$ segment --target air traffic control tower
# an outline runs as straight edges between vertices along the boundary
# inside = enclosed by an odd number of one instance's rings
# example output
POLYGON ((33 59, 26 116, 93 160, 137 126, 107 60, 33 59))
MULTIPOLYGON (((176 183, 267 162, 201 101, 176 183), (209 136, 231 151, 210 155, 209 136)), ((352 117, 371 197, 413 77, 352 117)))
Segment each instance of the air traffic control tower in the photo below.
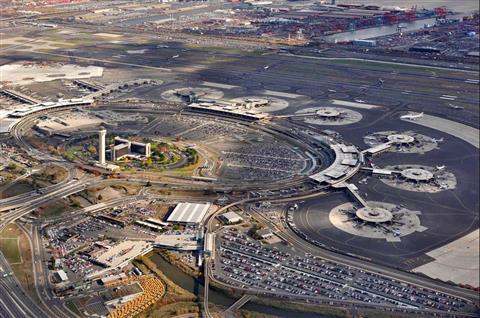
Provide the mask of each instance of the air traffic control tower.
POLYGON ((99 130, 99 139, 98 156, 98 160, 100 165, 105 165, 105 145, 106 135, 107 131, 103 128, 99 130))

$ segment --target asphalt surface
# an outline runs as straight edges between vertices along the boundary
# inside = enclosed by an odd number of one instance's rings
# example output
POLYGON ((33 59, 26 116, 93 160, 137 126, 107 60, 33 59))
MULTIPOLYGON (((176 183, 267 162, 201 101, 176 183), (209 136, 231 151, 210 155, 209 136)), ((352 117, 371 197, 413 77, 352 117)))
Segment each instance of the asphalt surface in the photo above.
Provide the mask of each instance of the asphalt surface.
MULTIPOLYGON (((142 45, 101 43, 94 45, 79 45, 73 53, 64 51, 11 54, 11 50, 2 50, 6 61, 37 59, 61 58, 65 60, 128 69, 132 76, 142 77, 149 76, 165 80, 165 85, 161 88, 196 85, 202 81, 223 83, 239 86, 225 93, 227 97, 262 94, 266 89, 304 95, 297 99, 289 99, 290 106, 278 114, 288 114, 307 106, 329 106, 331 99, 352 100, 359 98, 370 104, 381 105, 380 109, 369 111, 359 110, 364 117, 362 121, 356 124, 336 128, 344 135, 344 139, 362 147, 362 136, 368 132, 390 129, 412 129, 430 135, 447 138, 439 150, 423 155, 409 155, 387 154, 376 161, 377 165, 437 162, 445 164, 456 174, 459 184, 456 190, 440 195, 417 194, 393 189, 372 179, 361 191, 368 194, 368 199, 395 203, 404 201, 407 208, 422 210, 422 224, 428 227, 427 237, 411 236, 402 240, 402 246, 391 247, 381 242, 366 241, 351 237, 327 227, 322 214, 329 206, 346 199, 335 195, 321 202, 315 199, 307 202, 301 207, 299 215, 311 207, 318 211, 313 219, 323 228, 321 238, 337 248, 369 256, 379 261, 379 255, 367 254, 378 251, 386 253, 386 261, 390 266, 408 268, 415 264, 411 259, 420 259, 419 263, 426 261, 422 257, 425 251, 448 242, 478 227, 478 180, 474 180, 478 175, 478 153, 473 151, 466 143, 443 133, 396 120, 399 113, 409 110, 422 111, 441 116, 478 128, 479 117, 478 102, 478 87, 464 82, 470 78, 478 79, 478 75, 457 71, 386 64, 379 65, 361 61, 318 59, 272 54, 241 53, 223 52, 219 50, 183 48, 181 44, 171 42, 171 48, 157 48, 156 40, 142 45), (461 111, 453 110, 440 98, 443 94, 456 96, 454 103, 466 107, 461 111), (117 53, 132 49, 136 50, 147 49, 146 54, 114 57, 117 53)), ((287 229, 285 235, 294 245, 307 251, 343 261, 356 262, 348 258, 321 251, 299 239, 287 229)), ((28 300, 16 304, 14 298, 2 297, 0 304, 6 313, 21 318, 26 308, 31 308, 28 300)), ((394 272, 398 277, 420 284, 445 288, 443 284, 436 284, 429 280, 401 272, 394 272)), ((20 207, 2 220, 3 225, 31 212, 26 208, 20 207)), ((48 199, 80 189, 85 185, 73 185, 57 192, 48 199)), ((145 97, 160 100, 157 89, 151 89, 145 97)), ((376 271, 377 266, 359 261, 359 266, 376 271)), ((2 288, 12 287, 14 282, 10 279, 1 283, 2 288)), ((33 208, 49 200, 45 199, 34 199, 33 208)), ((20 205, 24 206, 31 203, 27 198, 19 198, 20 205)), ((29 149, 34 156, 39 154, 33 149, 29 149)), ((317 127, 314 129, 325 129, 330 127, 317 127)))

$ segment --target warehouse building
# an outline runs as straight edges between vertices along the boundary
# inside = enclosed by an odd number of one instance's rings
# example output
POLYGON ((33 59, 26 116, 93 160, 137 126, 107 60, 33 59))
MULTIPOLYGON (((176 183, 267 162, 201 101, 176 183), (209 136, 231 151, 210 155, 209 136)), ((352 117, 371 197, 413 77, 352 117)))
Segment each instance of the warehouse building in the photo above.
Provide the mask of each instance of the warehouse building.
POLYGON ((179 203, 168 217, 167 222, 175 223, 188 224, 195 225, 201 223, 211 206, 210 203, 201 204, 197 203, 179 203))
POLYGON ((228 213, 221 214, 218 218, 225 224, 235 224, 239 223, 243 221, 242 217, 240 217, 237 213, 233 212, 226 212, 228 213))

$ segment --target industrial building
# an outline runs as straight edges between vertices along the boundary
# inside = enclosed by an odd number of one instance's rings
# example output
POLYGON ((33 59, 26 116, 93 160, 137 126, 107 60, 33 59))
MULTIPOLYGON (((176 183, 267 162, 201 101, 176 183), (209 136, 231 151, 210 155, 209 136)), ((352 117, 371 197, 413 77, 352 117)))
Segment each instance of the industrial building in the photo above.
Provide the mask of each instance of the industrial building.
POLYGON ((63 270, 59 270, 55 272, 54 273, 55 279, 59 282, 64 282, 68 281, 68 277, 65 271, 63 270))
POLYGON ((233 212, 228 212, 218 216, 218 217, 223 223, 228 224, 234 224, 239 223, 243 221, 242 217, 240 217, 237 213, 233 212))
POLYGON ((167 221, 173 223, 189 224, 194 225, 201 223, 208 211, 211 206, 210 203, 201 204, 197 203, 179 203, 168 217, 167 221))
POLYGON ((268 229, 261 229, 256 232, 257 236, 261 239, 269 239, 273 237, 273 233, 268 229))

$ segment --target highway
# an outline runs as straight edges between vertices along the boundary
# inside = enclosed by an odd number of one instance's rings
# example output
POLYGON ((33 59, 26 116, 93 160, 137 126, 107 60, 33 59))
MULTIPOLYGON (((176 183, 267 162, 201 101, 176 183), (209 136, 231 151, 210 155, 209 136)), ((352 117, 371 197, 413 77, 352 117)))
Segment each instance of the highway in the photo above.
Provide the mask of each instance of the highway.
POLYGON ((283 220, 281 226, 274 224, 258 212, 251 211, 251 213, 268 225, 279 237, 288 242, 294 247, 307 253, 341 264, 379 274, 383 276, 402 281, 419 286, 439 291, 457 297, 466 299, 470 301, 478 302, 478 293, 474 291, 453 286, 406 272, 376 264, 346 255, 344 255, 315 246, 298 237, 283 220))
POLYGON ((0 253, 0 266, 1 270, 0 277, 0 317, 5 318, 46 318, 50 317, 25 293, 16 277, 13 274, 13 272, 10 266, 4 257, 2 253, 0 253))
MULTIPOLYGON (((376 265, 314 247, 300 239, 286 227, 280 228, 272 225, 278 232, 281 237, 299 249, 339 263, 374 272, 411 283, 443 291, 448 289, 451 294, 462 297, 472 299, 472 292, 461 289, 455 289, 448 285, 440 283, 414 275, 386 268, 382 268, 376 265)), ((48 202, 83 190, 89 186, 94 184, 122 182, 145 183, 145 179, 129 178, 100 180, 96 179, 90 179, 70 180, 58 186, 43 190, 41 194, 33 196, 23 195, 7 200, 7 205, 2 205, 1 209, 9 212, 3 215, 0 224, 0 230, 7 224, 16 220, 48 202)), ((253 188, 261 188, 266 189, 271 188, 272 184, 258 185, 254 186, 229 184, 212 184, 200 183, 192 184, 187 180, 179 180, 175 182, 151 181, 152 184, 197 189, 202 189, 206 186, 219 190, 228 188, 233 189, 239 188, 246 191, 253 188)), ((322 192, 317 191, 303 196, 299 193, 290 198, 286 198, 275 200, 275 197, 267 197, 242 200, 231 204, 218 210, 212 215, 207 223, 207 232, 212 231, 211 224, 214 216, 233 206, 250 202, 263 201, 278 201, 286 202, 300 200, 307 197, 320 196, 322 192)), ((35 265, 37 294, 43 299, 51 297, 46 284, 45 268, 42 268, 42 261, 35 265)), ((208 257, 205 262, 205 295, 204 304, 207 317, 211 317, 208 307, 208 297, 209 279, 211 279, 211 269, 208 257)), ((34 232, 32 236, 35 260, 40 257, 38 232, 34 232)), ((300 178, 281 184, 275 184, 279 189, 303 183, 306 178, 300 178)), ((8 304, 8 310, 15 310, 11 303, 7 303, 8 299, 1 299, 8 304)), ((57 313, 62 312, 52 308, 57 313)))
MULTIPOLYGON (((332 261, 379 274, 420 286, 426 287, 469 299, 477 300, 478 296, 475 292, 455 287, 429 279, 390 268, 385 267, 319 248, 308 243, 301 239, 285 225, 269 224, 281 238, 293 245, 296 249, 310 253, 332 261)), ((70 176, 65 182, 41 190, 41 194, 37 192, 20 195, 0 201, 0 211, 9 211, 0 217, 0 230, 10 223, 30 213, 47 202, 73 194, 85 189, 90 185, 95 185, 120 182, 127 182, 144 184, 147 180, 132 176, 119 179, 88 179, 72 180, 70 176)), ((234 190, 245 191, 285 189, 303 184, 308 180, 308 176, 301 176, 292 179, 260 184, 234 183, 215 183, 193 182, 189 179, 178 178, 175 182, 155 181, 149 181, 154 185, 187 189, 202 190, 207 188, 221 192, 234 190)), ((32 251, 35 261, 35 279, 36 291, 45 307, 49 307, 45 300, 53 297, 47 283, 48 275, 43 262, 41 242, 37 226, 29 236, 33 247, 32 251)), ((28 299, 18 303, 22 290, 14 288, 15 292, 7 297, 0 297, 0 311, 8 317, 30 317, 28 308, 33 308, 28 299)), ((268 197, 240 200, 218 210, 209 218, 206 225, 207 233, 214 231, 211 225, 216 215, 234 206, 252 202, 267 201, 286 202, 300 200, 308 197, 319 196, 323 193, 317 189, 310 189, 310 193, 296 193, 289 198, 275 199, 279 194, 272 195, 268 197)), ((34 148, 24 141, 21 134, 27 121, 23 121, 15 126, 12 133, 16 141, 31 155, 45 161, 67 163, 52 156, 45 154, 34 148)), ((289 134, 279 125, 272 125, 258 128, 289 140, 291 143, 305 147, 304 141, 300 142, 297 136, 289 134)), ((212 277, 209 257, 205 261, 205 293, 204 304, 207 318, 212 316, 208 307, 208 296, 209 282, 212 277)), ((79 57, 72 57, 77 59, 97 61, 160 70, 164 68, 135 64, 109 61, 79 57)), ((1 287, 6 290, 16 284, 14 277, 1 278, 1 287)), ((257 74, 257 80, 266 81, 273 81, 277 75, 270 73, 257 74)), ((229 69, 229 73, 238 78, 244 77, 246 73, 229 69)), ((53 307, 48 310, 62 318, 62 309, 53 307)), ((433 98, 432 94, 420 91, 412 95, 433 98)), ((360 88, 365 85, 346 82, 345 86, 352 88, 360 88)), ((323 80, 316 85, 338 85, 333 81, 323 80)), ((285 81, 300 82, 293 76, 282 76, 285 81)), ((390 87, 389 92, 399 94, 402 90, 390 87)), ((268 224, 267 220, 257 213, 255 216, 268 224)), ((71 58, 71 56, 47 53, 42 53, 71 58)), ((219 65, 216 69, 211 67, 210 71, 220 71, 219 65)), ((2 255, 0 259, 2 264, 6 262, 2 255)), ((307 80, 301 80, 305 85, 309 84, 307 80)), ((315 153, 315 148, 311 147, 311 152, 315 153)), ((322 152, 317 152, 317 156, 322 156, 322 152)), ((468 98, 464 102, 472 102, 468 98)), ((284 62, 283 58, 277 62, 284 62)), ((34 317, 43 317, 38 315, 34 317)))
MULTIPOLYGON (((288 242, 296 249, 320 257, 324 259, 354 268, 370 272, 418 286, 435 290, 457 297, 478 303, 478 293, 472 290, 455 287, 447 284, 413 274, 361 260, 360 259, 319 248, 301 239, 284 223, 281 226, 274 224, 262 215, 253 211, 249 211, 253 216, 269 226, 279 237, 288 242)), ((210 280, 225 285, 214 278, 211 266, 211 259, 206 254, 204 264, 204 277, 205 281, 204 290, 204 309, 207 317, 213 317, 209 311, 208 296, 209 284, 210 280)), ((235 206, 255 202, 264 201, 266 199, 256 198, 241 200, 222 207, 209 216, 206 222, 206 229, 205 234, 214 232, 217 230, 212 226, 216 216, 235 206)), ((326 192, 318 192, 312 194, 276 200, 268 200, 271 202, 292 202, 321 195, 326 192)), ((233 286, 225 286, 244 292, 246 291, 233 286)), ((467 317, 471 314, 465 314, 467 317)))

